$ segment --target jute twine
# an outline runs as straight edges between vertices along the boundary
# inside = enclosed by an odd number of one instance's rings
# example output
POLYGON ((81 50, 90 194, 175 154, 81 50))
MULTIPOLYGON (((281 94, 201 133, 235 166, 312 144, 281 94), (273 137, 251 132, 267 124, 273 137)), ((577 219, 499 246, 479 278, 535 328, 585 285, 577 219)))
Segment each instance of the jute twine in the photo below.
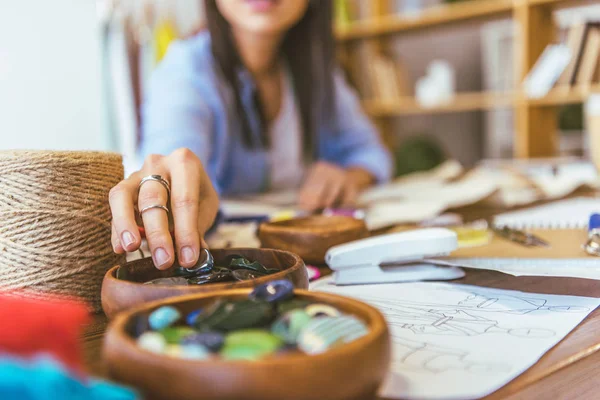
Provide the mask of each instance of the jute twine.
POLYGON ((103 276, 108 268, 122 261, 121 257, 114 254, 111 245, 111 216, 108 200, 108 191, 124 177, 121 156, 116 154, 93 152, 0 151, 0 288, 29 297, 37 297, 48 293, 78 297, 88 301, 95 312, 100 310, 100 292, 103 276))

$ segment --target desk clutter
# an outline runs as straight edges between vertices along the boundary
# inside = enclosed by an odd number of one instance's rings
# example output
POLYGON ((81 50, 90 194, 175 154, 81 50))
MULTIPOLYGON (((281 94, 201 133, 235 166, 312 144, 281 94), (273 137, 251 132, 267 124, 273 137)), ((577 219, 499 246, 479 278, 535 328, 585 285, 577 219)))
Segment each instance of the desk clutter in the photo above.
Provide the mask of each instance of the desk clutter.
MULTIPOLYGON (((61 177, 56 185, 0 195, 0 210, 10 222, 13 215, 30 218, 33 201, 41 211, 37 217, 40 238, 52 231, 50 222, 68 219, 71 231, 86 232, 99 242, 53 242, 32 240, 12 221, 0 228, 0 244, 9 250, 0 252, 0 267, 6 268, 4 289, 34 288, 28 296, 47 298, 51 290, 85 299, 96 309, 99 302, 99 276, 104 275, 101 300, 104 311, 111 319, 103 352, 111 378, 136 390, 86 377, 79 356, 62 350, 78 348, 78 328, 86 321, 86 308, 77 305, 69 322, 70 305, 43 300, 46 307, 61 307, 61 311, 34 311, 43 328, 22 322, 10 338, 0 335, 0 351, 11 356, 0 359, 0 371, 11 377, 12 387, 0 380, 0 398, 25 388, 26 376, 37 374, 35 388, 60 387, 88 398, 133 399, 148 393, 157 398, 197 399, 200 390, 204 399, 276 399, 303 400, 318 397, 332 400, 383 396, 387 398, 459 399, 476 398, 492 393, 526 371, 598 307, 600 299, 496 289, 452 283, 482 268, 518 276, 600 279, 600 260, 592 256, 599 241, 596 198, 582 197, 555 201, 526 210, 500 213, 494 217, 465 223, 462 216, 444 211, 476 202, 484 205, 501 199, 517 204, 563 197, 579 186, 594 187, 595 181, 585 172, 558 174, 515 172, 486 164, 466 173, 459 164, 449 162, 431 171, 415 174, 365 193, 358 209, 331 209, 309 216, 287 206, 296 196, 292 192, 224 202, 225 222, 207 239, 211 248, 195 267, 158 271, 148 257, 124 263, 109 251, 94 253, 94 257, 76 257, 83 249, 110 248, 110 231, 105 207, 93 213, 62 183, 104 170, 107 178, 92 188, 105 197, 112 181, 122 178, 121 160, 110 155, 59 154, 61 168, 55 167, 53 156, 30 153, 26 155, 53 168, 22 168, 19 154, 5 155, 0 185, 61 177), (41 256, 25 268, 17 268, 12 254, 27 258, 23 245, 41 256), (319 266, 310 270, 315 277, 329 268, 334 274, 315 281, 307 292, 309 278, 305 260, 319 266), (59 198, 69 210, 51 213, 44 201, 59 198), (45 260, 48 249, 62 252, 43 268, 35 262, 45 260), (61 324, 68 327, 64 344, 47 332, 62 332, 61 324), (387 229, 401 220, 412 224, 387 229), (34 339, 36 332, 46 335, 44 340, 34 339), (29 340, 46 347, 26 346, 29 340), (277 249, 257 248, 262 243, 277 249), (66 259, 71 270, 63 270, 66 259)), ((22 318, 21 308, 40 310, 34 300, 0 299, 0 305, 12 305, 22 318)))
MULTIPOLYGON (((478 204, 506 208, 527 206, 536 202, 558 200, 580 189, 598 188, 598 177, 592 164, 578 159, 552 159, 546 161, 523 163, 483 162, 473 169, 467 171, 458 162, 450 160, 428 171, 412 173, 401 177, 388 184, 378 186, 366 191, 360 196, 356 216, 363 216, 369 230, 385 229, 400 224, 416 224, 438 217, 449 209, 478 204)), ((259 223, 272 219, 278 220, 303 215, 295 208, 297 193, 291 191, 224 199, 222 209, 227 219, 237 223, 255 221, 259 223)), ((237 235, 224 227, 219 232, 223 234, 212 239, 217 244, 223 245, 230 241, 237 247, 240 241, 250 244, 258 242, 245 233, 253 233, 254 225, 247 228, 238 224, 237 229, 243 230, 237 235)))
MULTIPOLYGON (((385 398, 460 399, 480 398, 494 392, 527 370, 599 306, 598 298, 530 293, 448 283, 424 282, 460 279, 474 269, 492 270, 516 276, 528 276, 600 279, 600 261, 586 253, 583 247, 598 235, 598 227, 589 217, 600 210, 598 199, 589 197, 562 198, 578 189, 597 187, 596 174, 589 171, 587 165, 561 161, 549 174, 544 165, 507 167, 483 163, 476 170, 465 173, 459 165, 449 162, 435 170, 406 177, 385 187, 379 187, 365 193, 355 217, 362 217, 374 236, 345 242, 329 248, 324 259, 334 274, 311 283, 311 291, 340 294, 363 301, 375 307, 384 315, 390 331, 392 346, 392 365, 378 395, 385 398), (527 209, 501 213, 488 219, 465 223, 459 215, 444 213, 447 209, 475 203, 508 207, 521 206, 540 201, 547 203, 527 209), (384 228, 399 222, 411 224, 389 230, 384 228)), ((237 199, 233 204, 234 216, 242 215, 245 201, 264 214, 261 223, 270 219, 293 218, 286 225, 294 225, 294 219, 303 215, 286 209, 294 197, 294 193, 282 193, 261 198, 237 199)), ((258 224, 247 224, 246 232, 259 244, 258 224)), ((291 234, 286 245, 303 245, 291 234)), ((231 243, 241 244, 246 238, 240 236, 232 239, 231 243)), ((218 233, 212 240, 221 240, 218 233)))

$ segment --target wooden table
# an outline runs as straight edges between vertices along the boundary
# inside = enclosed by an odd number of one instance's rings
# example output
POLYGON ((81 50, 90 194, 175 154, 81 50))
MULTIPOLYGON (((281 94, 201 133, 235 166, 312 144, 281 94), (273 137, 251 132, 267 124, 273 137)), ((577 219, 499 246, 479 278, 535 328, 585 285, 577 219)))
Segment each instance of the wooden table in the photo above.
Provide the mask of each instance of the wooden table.
MULTIPOLYGON (((541 399, 589 399, 600 398, 600 382, 597 378, 600 374, 600 308, 588 316, 573 332, 542 357, 539 362, 506 386, 486 398, 490 400, 541 399)), ((519 290, 528 292, 596 297, 600 297, 600 282, 591 280, 567 278, 531 277, 516 277, 492 271, 468 270, 467 276, 455 282, 488 287, 519 290)), ((92 373, 99 376, 106 376, 101 354, 102 340, 107 321, 105 316, 99 314, 88 328, 84 336, 84 350, 85 362, 92 373)), ((586 235, 583 231, 555 233, 549 231, 540 233, 553 244, 552 250, 526 251, 525 256, 536 256, 570 257, 583 256, 578 245, 586 235), (544 251, 559 252, 545 255, 544 251)), ((471 256, 483 256, 498 253, 508 256, 523 256, 523 249, 516 245, 504 242, 500 239, 495 239, 490 246, 465 251, 471 256)), ((490 213, 490 209, 477 209, 471 208, 462 212, 469 219, 475 219, 490 213)))

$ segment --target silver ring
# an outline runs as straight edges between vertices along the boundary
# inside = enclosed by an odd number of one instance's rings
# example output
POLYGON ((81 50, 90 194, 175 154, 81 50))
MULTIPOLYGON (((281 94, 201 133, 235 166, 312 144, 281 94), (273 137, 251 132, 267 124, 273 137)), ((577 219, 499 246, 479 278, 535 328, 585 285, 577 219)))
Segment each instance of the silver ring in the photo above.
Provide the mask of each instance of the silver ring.
POLYGON ((206 258, 204 262, 202 264, 198 264, 190 268, 185 268, 187 271, 192 272, 205 268, 213 268, 214 266, 214 259, 212 255, 209 250, 205 248, 206 249, 203 249, 206 254, 206 258))
POLYGON ((143 213, 151 209, 159 209, 164 210, 168 215, 170 211, 169 210, 166 206, 157 204, 156 205, 152 205, 145 207, 139 211, 140 215, 143 215, 143 213))
POLYGON ((151 175, 144 177, 140 182, 138 186, 138 193, 144 183, 151 182, 149 181, 154 181, 160 183, 166 190, 169 197, 170 195, 170 185, 168 181, 164 179, 161 175, 151 175))

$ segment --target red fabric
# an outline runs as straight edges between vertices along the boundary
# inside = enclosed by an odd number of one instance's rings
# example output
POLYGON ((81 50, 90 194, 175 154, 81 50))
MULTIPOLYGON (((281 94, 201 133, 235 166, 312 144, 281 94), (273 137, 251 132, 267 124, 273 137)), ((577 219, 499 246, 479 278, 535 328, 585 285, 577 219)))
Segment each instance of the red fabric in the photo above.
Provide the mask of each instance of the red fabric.
POLYGON ((83 373, 83 366, 79 341, 81 332, 85 324, 89 322, 89 313, 87 307, 78 301, 55 297, 50 297, 42 299, 28 299, 9 294, 0 294, 0 353, 4 352, 26 358, 41 353, 49 354, 76 373, 83 373))

